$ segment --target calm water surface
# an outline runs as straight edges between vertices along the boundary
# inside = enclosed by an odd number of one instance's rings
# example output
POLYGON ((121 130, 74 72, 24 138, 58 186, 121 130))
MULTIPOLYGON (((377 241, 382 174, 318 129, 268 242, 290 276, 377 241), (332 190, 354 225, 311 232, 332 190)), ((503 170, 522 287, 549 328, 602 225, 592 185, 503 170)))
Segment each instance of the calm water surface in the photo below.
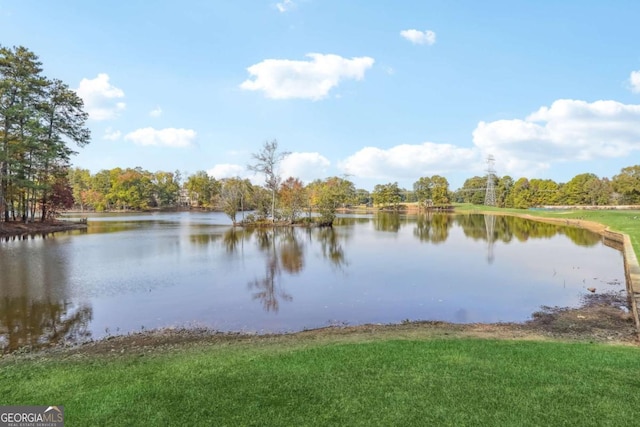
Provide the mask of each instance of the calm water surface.
POLYGON ((341 324, 396 323, 405 320, 439 320, 466 323, 475 322, 526 321, 541 305, 578 306, 588 287, 596 287, 598 292, 624 290, 623 258, 620 252, 604 245, 600 236, 589 231, 514 218, 477 215, 347 216, 339 218, 334 229, 233 229, 225 216, 217 213, 161 213, 144 215, 90 215, 88 232, 59 233, 52 236, 0 242, 0 347, 6 352, 21 346, 63 340, 81 340, 162 327, 204 326, 224 331, 279 332, 341 324))

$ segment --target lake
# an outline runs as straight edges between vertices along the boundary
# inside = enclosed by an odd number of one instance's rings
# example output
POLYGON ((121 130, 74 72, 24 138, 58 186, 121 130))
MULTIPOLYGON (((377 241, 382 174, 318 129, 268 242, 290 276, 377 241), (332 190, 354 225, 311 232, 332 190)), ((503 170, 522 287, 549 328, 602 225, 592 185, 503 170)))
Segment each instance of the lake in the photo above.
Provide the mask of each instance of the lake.
POLYGON ((89 230, 57 233, 49 236, 0 241, 0 346, 4 352, 26 345, 35 345, 64 340, 79 341, 163 327, 203 327, 224 331, 241 331, 255 333, 288 332, 334 325, 353 325, 369 323, 397 323, 407 320, 438 320, 462 323, 527 321, 542 306, 578 306, 590 286, 601 292, 625 290, 622 253, 604 245, 602 237, 586 230, 502 216, 428 214, 414 215, 340 215, 333 228, 234 229, 224 214, 182 212, 145 214, 89 214, 89 230))

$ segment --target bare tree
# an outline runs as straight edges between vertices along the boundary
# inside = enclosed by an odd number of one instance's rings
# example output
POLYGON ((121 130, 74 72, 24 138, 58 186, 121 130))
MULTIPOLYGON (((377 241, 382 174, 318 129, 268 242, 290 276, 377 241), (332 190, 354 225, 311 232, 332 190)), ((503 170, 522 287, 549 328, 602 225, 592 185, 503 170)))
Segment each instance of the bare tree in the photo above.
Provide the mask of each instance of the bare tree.
POLYGON ((255 160, 255 164, 248 165, 248 169, 254 172, 265 174, 265 187, 272 192, 272 199, 271 216, 274 223, 276 218, 275 214, 276 196, 280 183, 281 179, 278 168, 279 164, 290 152, 278 152, 278 142, 275 140, 265 142, 261 151, 257 153, 252 154, 252 158, 255 160))

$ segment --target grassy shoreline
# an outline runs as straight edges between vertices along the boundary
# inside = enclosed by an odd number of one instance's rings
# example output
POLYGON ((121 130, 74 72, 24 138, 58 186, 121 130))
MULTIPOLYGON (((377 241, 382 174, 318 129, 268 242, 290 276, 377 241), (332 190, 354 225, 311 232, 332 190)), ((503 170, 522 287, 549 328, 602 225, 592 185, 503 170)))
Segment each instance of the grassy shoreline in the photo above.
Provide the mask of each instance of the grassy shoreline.
MULTIPOLYGON (((510 328, 501 334, 468 334, 469 328, 439 328, 428 324, 344 330, 259 338, 222 336, 218 339, 143 344, 147 336, 132 337, 124 347, 102 341, 102 351, 91 353, 93 347, 0 357, 0 394, 3 405, 64 405, 68 425, 456 425, 629 425, 636 416, 636 407, 640 403, 639 346, 555 340, 533 334, 517 335, 510 328)), ((600 211, 544 212, 460 206, 457 213, 492 213, 523 216, 558 222, 577 221, 571 225, 590 226, 585 221, 596 222, 630 235, 637 254, 640 228, 639 211, 600 211)))

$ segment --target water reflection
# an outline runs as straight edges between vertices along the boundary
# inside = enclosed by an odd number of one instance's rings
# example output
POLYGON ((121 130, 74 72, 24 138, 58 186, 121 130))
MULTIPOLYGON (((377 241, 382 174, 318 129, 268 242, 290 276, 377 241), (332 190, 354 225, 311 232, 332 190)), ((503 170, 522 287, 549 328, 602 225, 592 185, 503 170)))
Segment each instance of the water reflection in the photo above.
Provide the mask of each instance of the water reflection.
POLYGON ((379 213, 374 216, 373 224, 374 222, 374 228, 376 231, 393 232, 397 233, 400 229, 403 224, 403 216, 398 213, 379 213))
POLYGON ((257 291, 252 294, 252 300, 260 300, 265 311, 277 313, 281 302, 290 302, 294 299, 283 287, 281 282, 282 274, 297 275, 303 271, 305 266, 305 247, 313 246, 314 240, 319 241, 323 258, 327 260, 334 266, 341 267, 348 265, 341 240, 347 240, 347 235, 340 236, 333 228, 322 228, 313 229, 291 228, 277 228, 273 229, 265 228, 231 229, 225 233, 224 238, 225 246, 228 251, 236 251, 240 242, 254 238, 258 249, 265 255, 264 276, 249 281, 248 288, 257 291))
POLYGON ((201 234, 190 234, 189 237, 190 242, 195 245, 206 246, 219 240, 222 237, 218 234, 208 233, 203 233, 201 234))
POLYGON ((525 242, 531 238, 544 238, 548 239, 558 234, 565 235, 575 244, 588 247, 596 245, 602 241, 601 236, 586 229, 572 227, 563 225, 533 221, 518 217, 474 214, 468 215, 458 215, 454 217, 456 222, 462 229, 465 235, 475 240, 483 239, 493 242, 501 241, 509 244, 515 237, 518 241, 525 242), (487 223, 491 221, 491 226, 487 223))
POLYGON ((64 341, 74 343, 88 340, 91 336, 88 326, 92 318, 92 307, 86 304, 77 306, 69 300, 55 301, 57 300, 37 301, 26 295, 18 298, 0 297, 0 348, 4 354, 24 347, 36 348, 64 341))
POLYGON ((123 333, 159 327, 198 324, 226 331, 277 332, 325 326, 331 320, 350 324, 399 322, 405 319, 468 322, 524 321, 542 305, 576 305, 589 286, 604 291, 625 288, 621 254, 605 247, 599 234, 555 224, 538 223, 515 217, 429 213, 417 215, 382 214, 338 217, 333 228, 235 228, 217 220, 224 216, 179 213, 162 215, 127 216, 121 224, 114 216, 99 224, 90 223, 89 233, 0 242, 0 345, 5 352, 21 346, 72 339, 100 338, 106 329, 123 333))
POLYGON ((347 266, 349 262, 347 262, 343 245, 340 241, 340 238, 346 241, 347 237, 346 235, 340 237, 334 228, 322 228, 317 231, 316 236, 321 245, 322 253, 325 259, 329 261, 334 267, 341 268, 347 266))
POLYGON ((35 234, 21 234, 5 236, 0 239, 0 241, 8 242, 12 242, 22 240, 31 240, 39 238, 42 239, 46 239, 47 237, 47 233, 39 233, 35 234))
POLYGON ((249 230, 241 228, 232 227, 223 234, 222 239, 223 244, 225 249, 227 253, 231 254, 235 253, 238 249, 243 247, 245 241, 250 240, 253 230, 249 230))
POLYGON ((414 236, 422 242, 426 242, 436 244, 442 243, 446 241, 449 235, 449 231, 454 222, 453 217, 445 214, 431 213, 418 214, 413 232, 414 236))
POLYGON ((278 313, 279 309, 280 300, 285 301, 292 301, 292 297, 282 289, 279 280, 281 273, 281 269, 279 265, 278 258, 273 254, 267 258, 265 273, 264 277, 254 279, 254 280, 248 283, 249 289, 256 290, 252 295, 252 299, 260 301, 265 311, 278 313))
POLYGON ((303 267, 303 254, 296 239, 295 230, 291 228, 283 228, 267 229, 261 228, 248 231, 254 231, 258 247, 265 255, 265 273, 263 277, 257 278, 249 282, 248 287, 253 290, 252 299, 260 301, 265 311, 278 313, 280 301, 287 302, 292 301, 292 297, 283 288, 280 282, 282 270, 292 273, 298 273, 303 267))
POLYGON ((65 341, 78 342, 90 339, 91 333, 88 327, 92 319, 92 307, 88 302, 75 299, 67 286, 69 282, 67 264, 56 252, 35 251, 31 250, 38 247, 56 246, 54 241, 49 244, 49 239, 31 240, 21 249, 5 252, 0 257, 0 271, 2 275, 0 290, 0 350, 4 353, 23 347, 36 347, 65 341))
POLYGON ((343 228, 347 227, 352 228, 358 224, 368 224, 371 220, 370 215, 360 216, 346 216, 338 216, 334 219, 333 226, 343 228))
POLYGON ((496 241, 495 226, 496 219, 495 215, 484 215, 485 228, 486 232, 487 240, 487 263, 492 264, 495 258, 494 251, 494 242, 496 241))
POLYGON ((300 273, 304 267, 304 258, 303 247, 298 239, 297 234, 293 228, 283 229, 279 244, 280 258, 283 269, 289 273, 294 274, 300 273))
MULTIPOLYGON (((530 239, 549 239, 559 234, 567 236, 573 243, 581 246, 590 247, 599 244, 602 240, 601 236, 588 230, 561 225, 541 222, 536 222, 519 217, 473 214, 455 216, 438 213, 426 213, 417 215, 413 233, 420 241, 436 244, 445 242, 449 236, 449 231, 454 223, 461 227, 465 236, 475 240, 483 240, 487 242, 487 262, 491 264, 495 260, 494 243, 498 241, 510 243, 514 238, 521 242, 525 242, 530 239)), ((399 220, 395 220, 397 224, 399 224, 399 220)))

